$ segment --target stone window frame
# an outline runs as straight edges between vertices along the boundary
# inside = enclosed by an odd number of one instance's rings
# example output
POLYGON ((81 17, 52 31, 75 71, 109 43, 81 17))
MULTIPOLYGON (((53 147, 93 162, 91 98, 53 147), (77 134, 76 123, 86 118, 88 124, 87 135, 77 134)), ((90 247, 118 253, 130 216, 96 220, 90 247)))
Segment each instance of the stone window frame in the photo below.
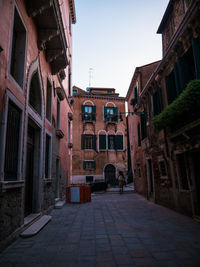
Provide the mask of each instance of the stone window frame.
POLYGON ((25 80, 26 74, 26 66, 27 50, 28 34, 28 30, 21 14, 16 2, 15 1, 13 5, 12 16, 12 23, 11 30, 12 28, 10 35, 10 41, 9 58, 8 73, 8 77, 13 81, 16 86, 20 91, 24 92, 25 86, 26 84, 25 80), (25 45, 24 65, 23 69, 24 67, 23 73, 24 71, 23 78, 23 86, 20 85, 16 80, 11 73, 12 51, 13 38, 14 20, 15 14, 15 10, 16 10, 20 18, 26 32, 25 45))
POLYGON ((47 75, 46 83, 46 94, 45 109, 45 118, 49 125, 50 124, 51 126, 52 122, 52 103, 53 89, 53 85, 49 77, 47 75), (49 82, 50 86, 51 85, 51 90, 52 88, 50 96, 51 100, 50 111, 50 121, 49 118, 47 118, 47 91, 49 87, 50 89, 50 87, 47 86, 49 82))
POLYGON ((46 182, 51 181, 52 181, 52 134, 49 130, 45 129, 45 143, 44 141, 45 146, 44 153, 45 157, 44 155, 45 160, 44 163, 45 161, 44 168, 44 178, 46 182), (46 138, 47 134, 50 138, 50 144, 49 151, 48 166, 48 176, 47 178, 45 173, 46 159, 46 138))
POLYGON ((167 179, 168 177, 167 171, 166 160, 165 162, 164 158, 159 158, 158 161, 159 168, 160 174, 160 178, 163 179, 167 179), (165 163, 164 164, 166 175, 163 175, 161 167, 160 163, 161 165, 161 163, 165 163))
POLYGON ((7 189, 8 188, 19 187, 23 186, 24 183, 23 176, 22 159, 23 155, 23 139, 24 111, 24 107, 22 103, 13 95, 11 91, 7 88, 5 94, 4 99, 5 107, 2 112, 2 122, 1 120, 2 127, 1 125, 0 140, 1 145, 0 148, 0 181, 1 185, 0 187, 3 191, 7 189), (18 143, 19 148, 18 155, 17 172, 17 176, 15 180, 11 181, 5 181, 4 178, 4 169, 5 155, 6 137, 7 121, 8 111, 9 101, 13 102, 20 110, 21 112, 20 117, 19 138, 19 145, 18 143))

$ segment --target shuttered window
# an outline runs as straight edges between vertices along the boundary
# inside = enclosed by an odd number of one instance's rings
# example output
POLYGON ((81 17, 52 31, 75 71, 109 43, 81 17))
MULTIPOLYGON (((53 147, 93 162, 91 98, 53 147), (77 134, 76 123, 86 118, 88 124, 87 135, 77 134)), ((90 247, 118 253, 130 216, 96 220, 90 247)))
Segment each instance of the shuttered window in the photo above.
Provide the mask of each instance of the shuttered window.
POLYGON ((176 72, 176 78, 177 82, 175 81, 175 77, 174 72, 173 70, 168 76, 167 75, 165 79, 166 87, 167 94, 168 104, 171 104, 177 97, 177 90, 178 90, 176 86, 176 83, 178 84, 179 83, 178 78, 177 69, 176 72))
POLYGON ((85 121, 96 121, 96 106, 92 106, 82 105, 81 109, 82 111, 82 120, 85 121))
POLYGON ((4 172, 4 176, 5 180, 17 180, 18 163, 19 145, 19 140, 20 120, 21 112, 16 105, 9 101, 8 108, 7 122, 6 139, 5 153, 4 172))
POLYGON ((123 135, 115 135, 115 150, 123 150, 123 135))
POLYGON ((117 122, 118 120, 118 108, 116 107, 104 107, 104 117, 106 120, 106 122, 117 122))
POLYGON ((108 135, 108 149, 110 150, 114 150, 115 148, 115 135, 108 135))
POLYGON ((96 135, 84 135, 84 133, 81 137, 81 145, 82 149, 92 149, 96 150, 96 135))
POLYGON ((160 88, 158 88, 156 92, 153 95, 153 114, 154 116, 159 114, 163 109, 163 102, 162 93, 162 89, 160 88))
POLYGON ((94 161, 83 161, 83 169, 86 170, 95 170, 96 168, 96 162, 94 161))
POLYGON ((99 135, 99 150, 106 150, 106 135, 99 135))

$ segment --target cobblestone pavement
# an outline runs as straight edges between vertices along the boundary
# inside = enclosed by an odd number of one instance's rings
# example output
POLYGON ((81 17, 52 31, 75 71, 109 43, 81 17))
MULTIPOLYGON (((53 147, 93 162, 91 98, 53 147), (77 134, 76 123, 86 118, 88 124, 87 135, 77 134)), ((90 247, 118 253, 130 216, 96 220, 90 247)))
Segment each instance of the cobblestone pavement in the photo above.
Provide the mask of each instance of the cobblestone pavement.
POLYGON ((31 238, 24 239, 20 238, 0 254, 0 267, 8 267, 12 266, 17 267, 64 267, 78 266, 89 267, 138 266, 157 266, 161 267, 166 266, 200 266, 200 224, 191 219, 166 208, 149 202, 139 195, 135 193, 122 195, 106 193, 92 196, 92 202, 79 205, 66 204, 61 210, 52 210, 52 220, 39 234, 31 238))

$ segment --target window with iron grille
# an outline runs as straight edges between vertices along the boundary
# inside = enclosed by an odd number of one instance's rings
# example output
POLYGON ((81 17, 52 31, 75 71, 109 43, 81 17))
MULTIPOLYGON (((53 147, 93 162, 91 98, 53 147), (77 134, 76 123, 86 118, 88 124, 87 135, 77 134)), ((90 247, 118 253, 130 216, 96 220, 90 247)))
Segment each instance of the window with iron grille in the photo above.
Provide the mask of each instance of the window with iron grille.
POLYGON ((46 136, 46 142, 45 157, 45 178, 50 178, 50 155, 51 157, 50 152, 50 146, 51 138, 47 133, 46 136))
POLYGON ((46 95, 46 118, 49 119, 47 120, 51 122, 52 106, 52 86, 48 79, 47 78, 47 82, 46 95))
POLYGON ((24 79, 24 68, 25 58, 26 38, 26 31, 17 9, 15 7, 14 16, 13 34, 12 39, 12 46, 11 63, 11 67, 10 72, 13 77, 20 86, 23 87, 24 79))
POLYGON ((83 161, 83 169, 86 170, 95 170, 96 166, 96 162, 94 161, 83 161))
POLYGON ((19 149, 19 137, 20 125, 21 111, 13 102, 9 101, 8 108, 7 122, 6 137, 5 155, 4 170, 4 179, 7 180, 17 180, 18 163, 19 149))

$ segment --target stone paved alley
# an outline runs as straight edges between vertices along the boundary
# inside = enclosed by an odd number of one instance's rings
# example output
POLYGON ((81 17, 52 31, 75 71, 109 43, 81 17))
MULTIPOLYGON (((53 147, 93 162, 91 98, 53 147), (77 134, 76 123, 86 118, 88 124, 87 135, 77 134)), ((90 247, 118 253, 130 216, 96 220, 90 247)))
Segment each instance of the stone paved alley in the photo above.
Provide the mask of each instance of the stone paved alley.
POLYGON ((149 202, 141 196, 135 193, 122 195, 105 193, 105 194, 92 195, 92 203, 77 205, 66 204, 61 210, 53 210, 52 214, 52 221, 37 235, 31 238, 24 239, 20 238, 4 251, 0 256, 0 267, 21 267, 38 266, 45 267, 82 266, 86 267, 101 266, 105 267, 120 266, 200 266, 200 224, 191 219, 166 208, 149 202))

